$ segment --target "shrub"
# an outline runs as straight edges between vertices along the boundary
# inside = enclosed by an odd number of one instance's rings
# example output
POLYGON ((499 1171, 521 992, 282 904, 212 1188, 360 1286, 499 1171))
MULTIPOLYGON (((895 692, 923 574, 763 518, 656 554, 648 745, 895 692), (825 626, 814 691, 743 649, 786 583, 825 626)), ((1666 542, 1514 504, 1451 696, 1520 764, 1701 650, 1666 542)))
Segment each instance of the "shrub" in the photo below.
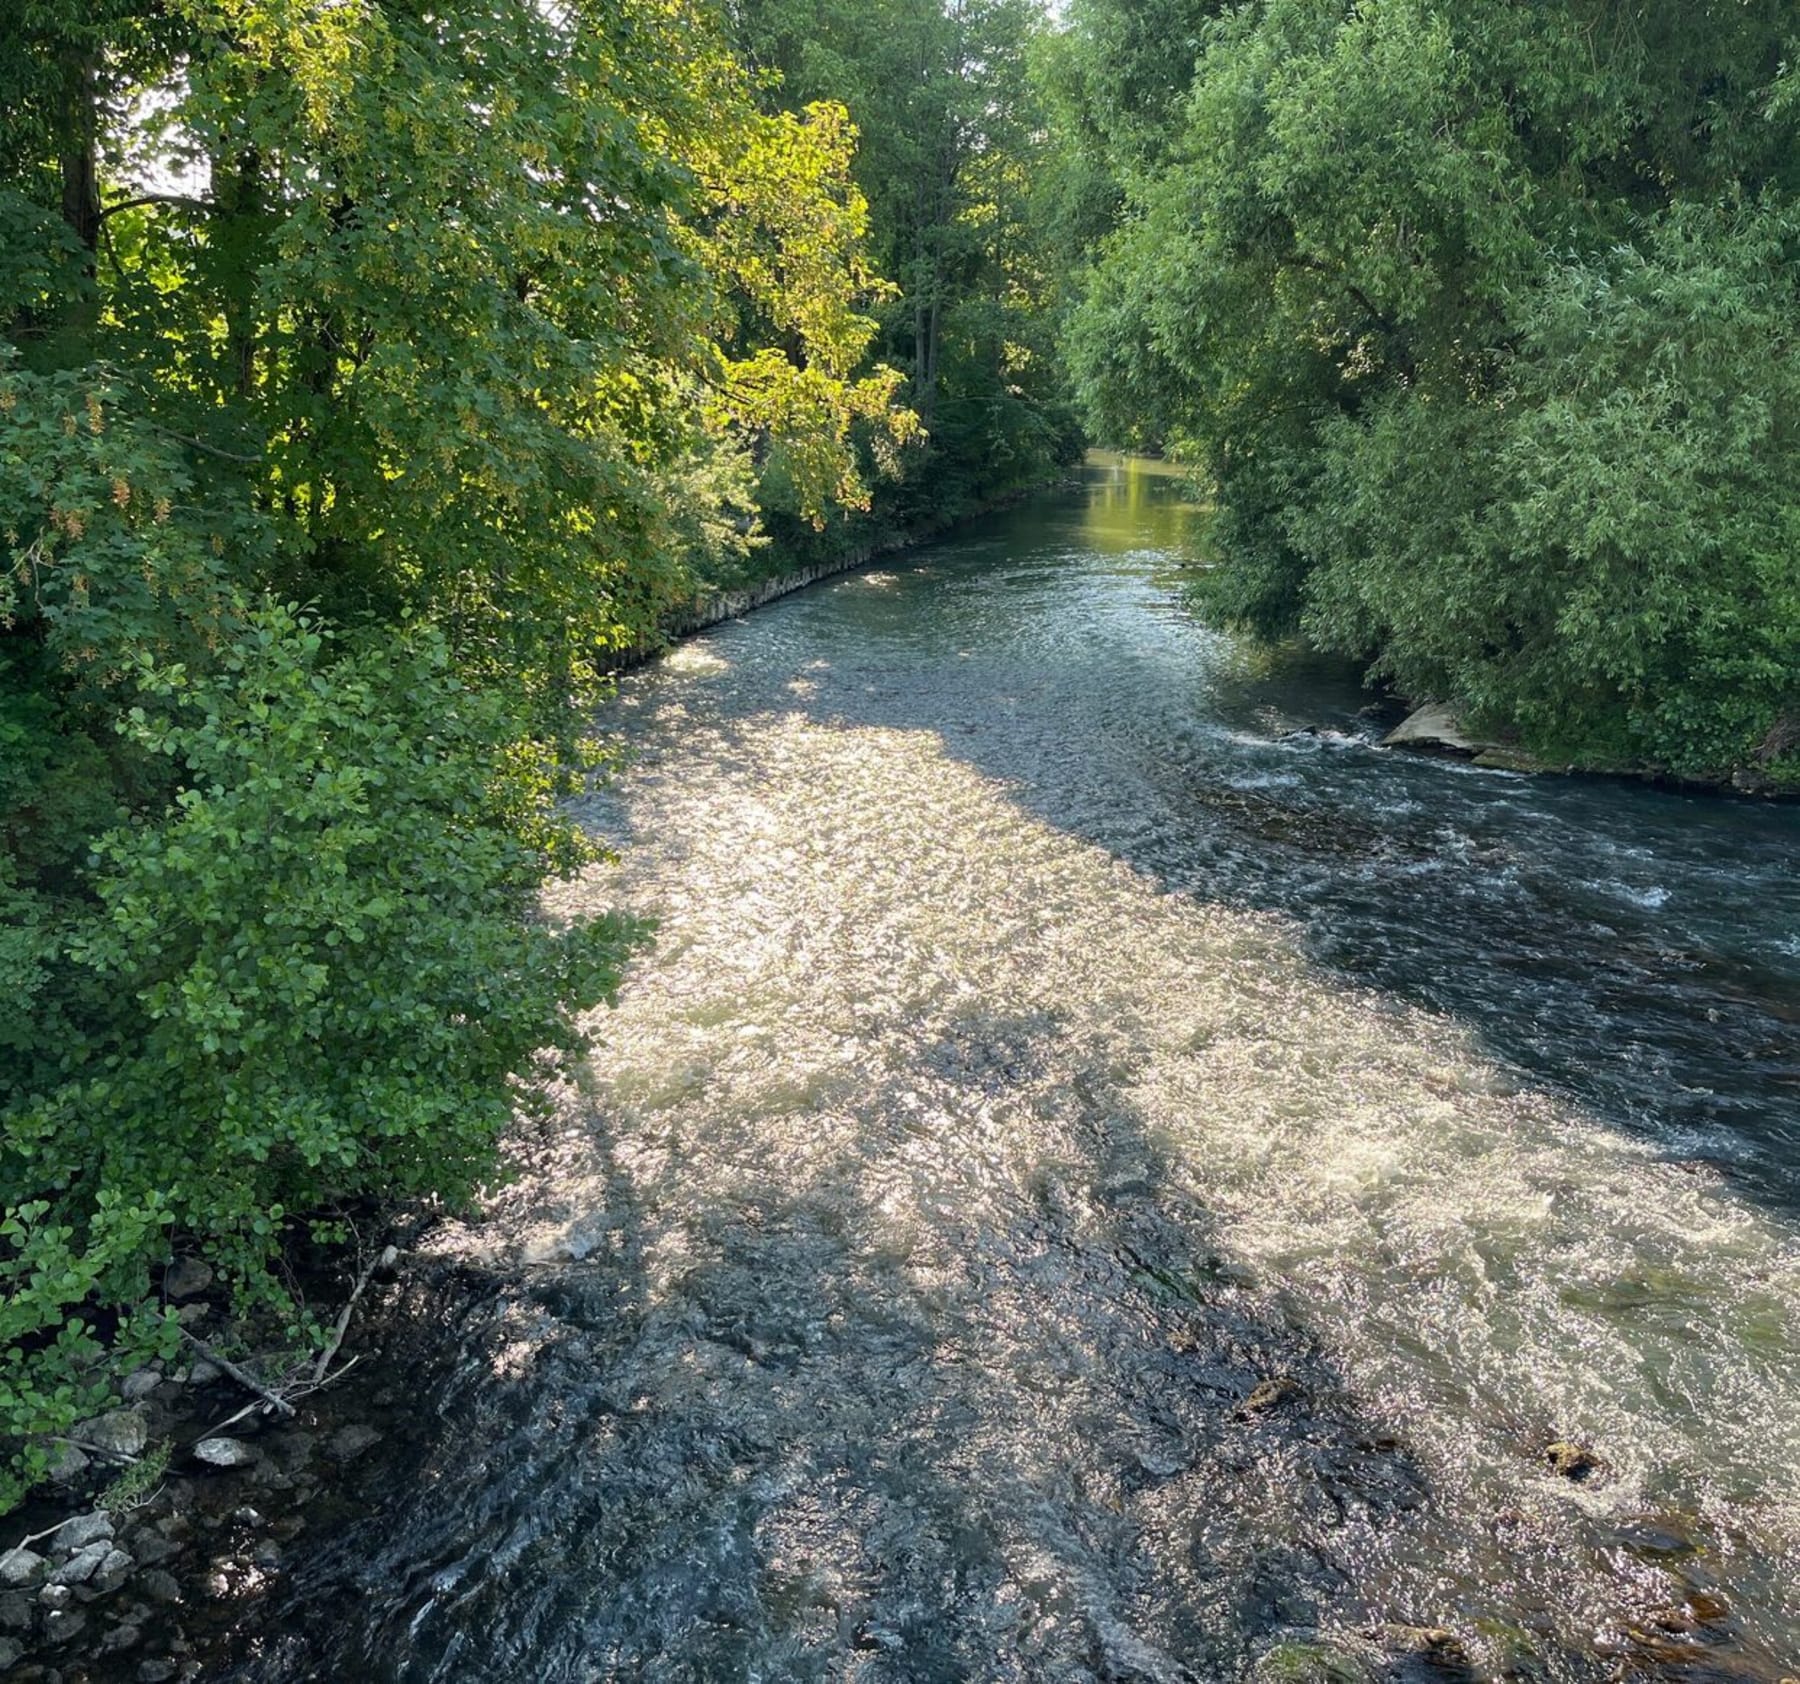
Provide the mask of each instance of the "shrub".
MULTIPOLYGON (((548 875, 576 870, 592 852, 555 812, 555 765, 520 735, 505 706, 457 681, 441 639, 413 629, 343 642, 292 608, 265 607, 206 676, 144 662, 123 732, 176 767, 180 792, 159 820, 106 833, 90 865, 96 905, 69 943, 74 963, 100 980, 116 1015, 63 1058, 60 1079, 18 1099, 0 1120, 0 1232, 11 1245, 0 1259, 0 1433, 16 1439, 60 1430, 96 1403, 94 1313, 143 1303, 172 1229, 194 1236, 246 1298, 281 1299, 268 1267, 292 1220, 351 1198, 469 1195, 493 1169, 501 1130, 542 1092, 543 1061, 581 1046, 580 1014, 611 997, 636 930, 616 916, 554 929, 536 915, 536 894, 548 875)), ((154 1306, 121 1327, 119 1348, 136 1356, 175 1337, 154 1306)))

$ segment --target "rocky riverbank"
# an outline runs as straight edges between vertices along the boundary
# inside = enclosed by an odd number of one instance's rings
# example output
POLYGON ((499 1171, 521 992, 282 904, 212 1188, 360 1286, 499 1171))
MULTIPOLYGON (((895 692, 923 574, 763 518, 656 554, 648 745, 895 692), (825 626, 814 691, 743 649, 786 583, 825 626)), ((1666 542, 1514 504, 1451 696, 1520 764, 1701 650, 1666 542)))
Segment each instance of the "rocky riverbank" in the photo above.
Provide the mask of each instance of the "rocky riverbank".
MULTIPOLYGON (((50 1483, 0 1528, 0 1674, 12 1684, 154 1684, 203 1678, 206 1641, 279 1576, 285 1555, 315 1505, 353 1503, 366 1457, 386 1436, 385 1412, 400 1400, 357 1387, 257 1380, 271 1366, 245 1354, 241 1363, 217 1353, 245 1349, 255 1330, 232 1321, 205 1265, 184 1260, 167 1271, 163 1292, 178 1308, 185 1336, 182 1361, 149 1363, 126 1379, 120 1406, 77 1427, 64 1443, 50 1483)), ((343 1355, 333 1374, 346 1375, 360 1359, 343 1355)))
POLYGON ((1627 765, 1555 765, 1536 757, 1515 743, 1504 742, 1469 731, 1456 705, 1430 700, 1414 708, 1401 723, 1381 739, 1380 747, 1464 759, 1481 768, 1535 774, 1578 774, 1623 778, 1714 793, 1727 793, 1779 799, 1794 794, 1746 767, 1714 780, 1675 777, 1659 768, 1627 765))

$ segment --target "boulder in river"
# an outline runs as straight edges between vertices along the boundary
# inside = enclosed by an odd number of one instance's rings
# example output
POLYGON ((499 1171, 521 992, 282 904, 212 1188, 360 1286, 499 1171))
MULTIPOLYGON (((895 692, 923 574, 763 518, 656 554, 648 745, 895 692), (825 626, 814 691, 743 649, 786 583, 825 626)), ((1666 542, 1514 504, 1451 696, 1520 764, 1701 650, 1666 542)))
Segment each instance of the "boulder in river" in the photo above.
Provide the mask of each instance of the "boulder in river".
POLYGON ((1496 746, 1465 733, 1458 716, 1448 704, 1432 702, 1419 707, 1381 740, 1381 747, 1412 749, 1427 752, 1449 753, 1471 757, 1496 746))

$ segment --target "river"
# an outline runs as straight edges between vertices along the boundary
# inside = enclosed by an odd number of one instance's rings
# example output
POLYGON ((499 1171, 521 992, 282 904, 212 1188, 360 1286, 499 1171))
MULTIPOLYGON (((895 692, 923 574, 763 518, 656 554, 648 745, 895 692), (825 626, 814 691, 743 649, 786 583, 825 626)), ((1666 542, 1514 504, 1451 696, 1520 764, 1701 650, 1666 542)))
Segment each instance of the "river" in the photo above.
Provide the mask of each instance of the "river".
POLYGON ((1537 779, 1384 753, 1351 673, 1246 646, 1195 619, 1175 574, 1195 517, 1170 475, 1121 461, 1091 467, 1083 487, 716 628, 630 678, 602 721, 631 762, 585 813, 620 855, 559 895, 557 911, 622 904, 661 920, 592 1061, 485 1220, 436 1232, 389 1366, 390 1439, 336 1523, 317 1522, 233 1645, 231 1677, 403 1681, 1162 1681, 1458 1678, 1781 1680, 1800 1665, 1800 810, 1598 780, 1537 779))

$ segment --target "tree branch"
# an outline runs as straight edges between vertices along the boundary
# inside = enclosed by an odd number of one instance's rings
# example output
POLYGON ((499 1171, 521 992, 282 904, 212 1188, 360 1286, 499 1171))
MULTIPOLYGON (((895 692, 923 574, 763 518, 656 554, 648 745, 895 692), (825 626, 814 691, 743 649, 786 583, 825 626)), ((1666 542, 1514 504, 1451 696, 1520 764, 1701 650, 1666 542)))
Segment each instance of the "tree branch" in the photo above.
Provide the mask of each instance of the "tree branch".
POLYGON ((154 205, 170 205, 210 215, 218 213, 218 207, 210 202, 184 195, 162 194, 153 193, 138 196, 101 208, 98 219, 102 221, 114 215, 128 210, 154 205))

